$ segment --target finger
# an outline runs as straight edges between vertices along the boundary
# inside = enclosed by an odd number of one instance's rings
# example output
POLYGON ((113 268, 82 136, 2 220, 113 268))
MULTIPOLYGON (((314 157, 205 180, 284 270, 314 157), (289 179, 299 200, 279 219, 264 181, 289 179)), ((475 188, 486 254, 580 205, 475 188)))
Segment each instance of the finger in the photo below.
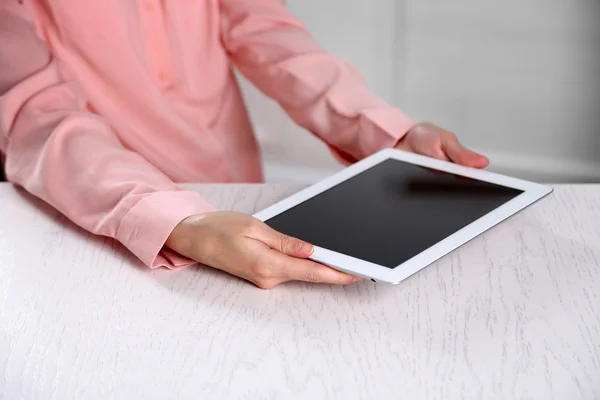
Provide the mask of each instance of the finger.
POLYGON ((458 164, 470 167, 479 168, 485 168, 489 163, 487 158, 464 147, 452 133, 443 138, 442 145, 443 150, 450 160, 458 164))
POLYGON ((421 153, 422 154, 426 156, 445 161, 452 161, 445 153, 444 151, 435 149, 431 150, 427 150, 421 153))
POLYGON ((439 144, 426 142, 425 143, 421 143, 417 146, 415 146, 414 151, 415 152, 422 155, 433 158, 445 161, 451 161, 450 159, 443 149, 439 144))
POLYGON ((314 252, 314 247, 310 244, 301 240, 279 232, 273 229, 267 225, 261 222, 256 231, 255 239, 259 240, 271 248, 292 257, 301 258, 308 258, 314 252))
POLYGON ((339 285, 347 285, 361 280, 361 278, 348 274, 309 260, 304 260, 296 259, 283 255, 279 255, 276 262, 281 266, 287 280, 295 280, 316 283, 323 283, 339 285))

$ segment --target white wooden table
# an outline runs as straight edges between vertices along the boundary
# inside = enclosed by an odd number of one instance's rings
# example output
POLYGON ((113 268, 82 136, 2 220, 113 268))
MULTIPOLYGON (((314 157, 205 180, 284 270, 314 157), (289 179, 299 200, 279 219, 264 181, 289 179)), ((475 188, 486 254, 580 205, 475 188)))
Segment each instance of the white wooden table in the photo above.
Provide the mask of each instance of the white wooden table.
MULTIPOLYGON (((114 241, 99 239, 75 228, 56 212, 7 185, 0 185, 0 399, 9 399, 543 399, 600 399, 600 186, 559 186, 552 195, 395 287, 365 281, 345 288, 294 282, 264 292, 240 280, 207 268, 193 267, 178 272, 146 270, 114 241)), ((252 213, 300 189, 294 186, 190 185, 220 208, 252 213)))

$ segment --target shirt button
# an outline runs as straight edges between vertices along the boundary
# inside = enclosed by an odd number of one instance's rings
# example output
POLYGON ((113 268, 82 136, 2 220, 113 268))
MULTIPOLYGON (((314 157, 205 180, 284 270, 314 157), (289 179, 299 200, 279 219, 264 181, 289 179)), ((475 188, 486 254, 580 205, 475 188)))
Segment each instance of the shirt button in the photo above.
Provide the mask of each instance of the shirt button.
POLYGON ((165 71, 160 71, 158 74, 158 78, 160 82, 164 82, 163 83, 167 81, 169 77, 169 74, 165 71))
POLYGON ((148 12, 153 12, 155 9, 155 4, 151 1, 149 0, 145 0, 143 5, 144 9, 148 12))

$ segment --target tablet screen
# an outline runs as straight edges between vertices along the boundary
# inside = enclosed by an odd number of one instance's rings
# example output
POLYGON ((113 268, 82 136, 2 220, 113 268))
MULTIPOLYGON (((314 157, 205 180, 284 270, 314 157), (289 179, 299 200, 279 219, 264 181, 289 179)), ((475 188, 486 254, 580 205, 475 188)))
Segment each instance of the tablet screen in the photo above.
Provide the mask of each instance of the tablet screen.
POLYGON ((520 190, 438 171, 432 171, 416 165, 393 159, 387 159, 355 176, 276 216, 264 221, 271 227, 281 232, 301 239, 320 247, 393 269, 408 260, 522 193, 520 190))

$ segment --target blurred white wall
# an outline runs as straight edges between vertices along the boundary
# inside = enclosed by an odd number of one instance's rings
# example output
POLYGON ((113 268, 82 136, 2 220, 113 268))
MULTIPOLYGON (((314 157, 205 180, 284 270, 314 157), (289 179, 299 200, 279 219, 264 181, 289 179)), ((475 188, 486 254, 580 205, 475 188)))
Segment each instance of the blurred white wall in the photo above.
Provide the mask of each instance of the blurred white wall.
MULTIPOLYGON (((459 0, 451 2, 430 0, 286 0, 286 4, 309 28, 318 41, 331 52, 349 60, 363 73, 372 90, 385 100, 403 109, 416 119, 430 121, 457 133, 464 143, 491 157, 490 169, 530 179, 548 182, 600 181, 600 22, 600 2, 593 0, 499 0, 493 1, 459 0)), ((303 130, 295 126, 276 104, 266 99, 244 81, 244 90, 262 147, 267 181, 312 183, 340 169, 324 145, 303 130)))

